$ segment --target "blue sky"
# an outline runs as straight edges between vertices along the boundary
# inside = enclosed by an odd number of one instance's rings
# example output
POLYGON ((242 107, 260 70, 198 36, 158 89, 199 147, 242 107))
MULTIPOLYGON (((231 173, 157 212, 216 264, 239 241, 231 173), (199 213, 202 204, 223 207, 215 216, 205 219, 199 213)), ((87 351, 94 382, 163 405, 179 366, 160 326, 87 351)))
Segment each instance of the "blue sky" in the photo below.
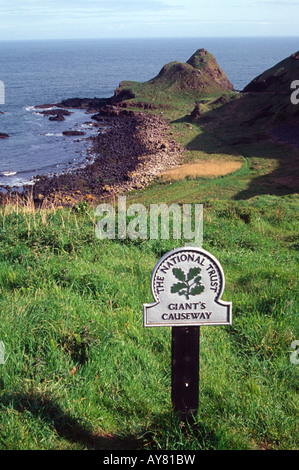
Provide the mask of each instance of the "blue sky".
POLYGON ((99 38, 178 37, 243 36, 298 36, 299 0, 0 0, 1 23, 0 28, 0 40, 21 39, 99 38))

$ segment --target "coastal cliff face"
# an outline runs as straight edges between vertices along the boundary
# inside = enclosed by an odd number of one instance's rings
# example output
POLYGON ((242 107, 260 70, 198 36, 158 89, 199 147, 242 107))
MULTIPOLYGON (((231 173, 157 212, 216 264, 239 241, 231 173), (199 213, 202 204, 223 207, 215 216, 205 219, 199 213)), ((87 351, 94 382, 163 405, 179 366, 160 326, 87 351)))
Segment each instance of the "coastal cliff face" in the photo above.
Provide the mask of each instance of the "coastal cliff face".
POLYGON ((294 87, 299 79, 299 52, 296 52, 272 67, 257 77, 245 87, 243 91, 248 99, 257 100, 259 104, 259 112, 253 115, 250 121, 250 125, 257 119, 266 127, 272 130, 273 135, 288 139, 299 146, 299 106, 298 99, 292 99, 292 95, 299 96, 298 92, 294 91, 294 87))
POLYGON ((253 80, 244 88, 243 92, 247 100, 256 101, 258 104, 258 112, 254 113, 249 121, 251 125, 258 121, 267 128, 272 129, 274 134, 283 138, 284 141, 287 136, 292 142, 299 144, 299 108, 298 97, 295 101, 291 99, 292 95, 299 97, 299 92, 294 91, 294 85, 299 79, 299 51, 298 51, 267 70, 253 80))
MULTIPOLYGON (((259 175, 249 189, 240 194, 239 198, 246 198, 250 194, 254 194, 258 186, 263 187, 262 191, 271 194, 278 190, 288 193, 298 192, 299 150, 299 91, 294 90, 294 86, 299 79, 299 53, 297 52, 264 72, 249 83, 241 93, 223 96, 206 104, 202 102, 197 103, 190 116, 190 120, 196 123, 204 132, 222 140, 232 149, 244 156, 250 161, 251 169, 259 175), (297 99, 292 99, 293 92, 297 99)), ((198 138, 197 145, 201 142, 198 138)))
MULTIPOLYGON (((222 97, 210 103, 208 113, 211 113, 213 107, 219 108, 208 118, 215 118, 219 119, 230 114, 230 123, 233 127, 240 124, 243 128, 258 128, 261 130, 270 130, 278 126, 296 124, 298 132, 299 126, 299 105, 292 101, 291 96, 294 92, 294 82, 299 81, 299 52, 295 52, 289 57, 281 61, 255 78, 244 88, 240 94, 233 96, 234 99, 226 100, 222 97), (215 104, 221 105, 220 107, 215 104)), ((199 105, 197 105, 193 112, 193 116, 200 119, 199 105)), ((208 115, 205 112, 205 119, 208 115)), ((299 91, 297 95, 299 98, 299 91)))
POLYGON ((273 92, 282 93, 289 92, 290 88, 290 83, 294 80, 299 80, 299 51, 295 52, 290 57, 286 58, 264 72, 252 80, 243 90, 243 92, 273 92))

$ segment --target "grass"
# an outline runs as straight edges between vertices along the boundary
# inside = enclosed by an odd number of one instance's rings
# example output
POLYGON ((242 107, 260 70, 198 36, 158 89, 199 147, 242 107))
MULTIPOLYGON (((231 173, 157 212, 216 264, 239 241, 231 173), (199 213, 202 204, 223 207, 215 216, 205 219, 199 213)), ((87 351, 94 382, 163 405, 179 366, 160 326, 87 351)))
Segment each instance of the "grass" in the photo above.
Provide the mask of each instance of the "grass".
POLYGON ((219 449, 295 449, 298 444, 296 440, 297 368, 290 360, 290 344, 298 337, 296 280, 298 267, 296 231, 298 226, 298 198, 291 196, 262 196, 249 201, 214 200, 204 207, 204 247, 219 259, 226 275, 225 299, 233 301, 233 327, 201 327, 200 407, 194 424, 181 424, 172 413, 170 398, 171 366, 171 337, 169 328, 143 329, 142 304, 151 301, 150 276, 156 261, 177 243, 173 240, 98 240, 94 234, 95 223, 94 208, 80 205, 80 210, 63 209, 33 210, 32 206, 6 206, 1 209, 0 270, 1 338, 5 345, 5 364, 0 366, 1 407, 0 418, 0 449, 168 449, 172 450, 219 449))

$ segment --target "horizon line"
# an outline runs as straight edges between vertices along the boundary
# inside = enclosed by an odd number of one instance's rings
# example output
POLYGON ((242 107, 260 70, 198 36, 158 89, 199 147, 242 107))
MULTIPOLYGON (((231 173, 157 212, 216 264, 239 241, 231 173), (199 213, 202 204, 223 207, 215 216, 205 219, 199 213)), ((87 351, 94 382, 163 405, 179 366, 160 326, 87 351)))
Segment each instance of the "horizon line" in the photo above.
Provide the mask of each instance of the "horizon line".
POLYGON ((275 36, 271 35, 255 35, 257 36, 248 35, 236 36, 217 35, 213 36, 163 36, 133 37, 97 37, 91 38, 85 37, 59 38, 28 38, 4 39, 0 38, 0 42, 9 42, 32 41, 61 41, 98 40, 144 40, 181 39, 181 40, 188 39, 267 39, 265 38, 272 39, 294 38, 299 38, 299 35, 279 35, 275 36))

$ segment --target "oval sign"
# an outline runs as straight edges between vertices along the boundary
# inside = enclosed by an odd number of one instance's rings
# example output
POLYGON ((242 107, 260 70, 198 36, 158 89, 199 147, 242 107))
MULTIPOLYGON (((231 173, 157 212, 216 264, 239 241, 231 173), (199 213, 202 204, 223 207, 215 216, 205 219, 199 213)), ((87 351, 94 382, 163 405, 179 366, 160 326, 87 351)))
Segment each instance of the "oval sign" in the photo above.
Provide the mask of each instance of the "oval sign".
POLYGON ((218 260, 212 255, 203 249, 195 247, 182 247, 170 251, 159 260, 153 270, 151 280, 151 288, 155 302, 143 305, 144 327, 159 326, 189 326, 212 325, 232 325, 232 302, 220 301, 224 288, 225 282, 223 270, 218 260))

